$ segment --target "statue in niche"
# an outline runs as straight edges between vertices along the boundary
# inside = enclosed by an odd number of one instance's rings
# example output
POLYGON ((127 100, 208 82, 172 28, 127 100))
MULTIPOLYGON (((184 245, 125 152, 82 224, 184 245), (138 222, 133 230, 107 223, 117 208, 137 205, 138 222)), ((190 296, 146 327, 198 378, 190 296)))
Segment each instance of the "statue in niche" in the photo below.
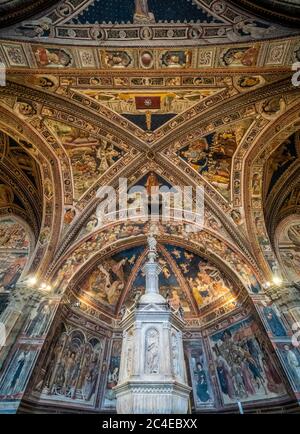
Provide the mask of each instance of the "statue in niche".
POLYGON ((134 24, 144 24, 155 23, 155 19, 154 14, 149 11, 148 2, 148 0, 135 0, 135 7, 134 20, 134 24))
POLYGON ((159 335, 156 329, 151 329, 147 331, 146 338, 146 346, 145 344, 146 352, 146 363, 145 370, 146 374, 157 374, 159 371, 159 335))
POLYGON ((127 354, 127 375, 130 376, 132 372, 133 353, 132 343, 130 342, 128 347, 127 354))
POLYGON ((141 297, 142 293, 142 291, 138 289, 137 289, 135 294, 134 297, 134 305, 137 305, 141 297))
POLYGON ((179 354, 178 343, 177 338, 175 334, 172 334, 171 340, 172 350, 172 363, 173 373, 176 377, 177 376, 179 375, 179 354))
POLYGON ((148 236, 148 241, 149 251, 153 252, 157 252, 157 242, 155 238, 151 233, 149 237, 148 236))

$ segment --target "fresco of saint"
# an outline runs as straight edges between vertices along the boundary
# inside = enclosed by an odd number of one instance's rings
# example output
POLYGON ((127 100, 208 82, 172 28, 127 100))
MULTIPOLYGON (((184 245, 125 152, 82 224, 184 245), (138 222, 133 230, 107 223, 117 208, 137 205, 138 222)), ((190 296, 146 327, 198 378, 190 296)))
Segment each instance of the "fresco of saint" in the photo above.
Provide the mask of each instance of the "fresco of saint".
POLYGON ((0 290, 9 291, 15 288, 23 272, 27 262, 29 253, 30 242, 28 234, 22 225, 15 221, 9 218, 0 219, 0 290))
POLYGON ((220 387, 223 395, 224 404, 234 403, 238 400, 243 401, 254 401, 278 396, 282 396, 286 393, 282 378, 274 362, 270 356, 263 337, 260 331, 255 325, 252 319, 247 319, 228 328, 223 331, 211 336, 211 343, 214 354, 216 370, 220 387))
POLYGON ((148 2, 148 0, 135 0, 135 6, 134 23, 145 23, 143 24, 150 23, 154 23, 155 21, 154 15, 153 13, 149 11, 148 2))

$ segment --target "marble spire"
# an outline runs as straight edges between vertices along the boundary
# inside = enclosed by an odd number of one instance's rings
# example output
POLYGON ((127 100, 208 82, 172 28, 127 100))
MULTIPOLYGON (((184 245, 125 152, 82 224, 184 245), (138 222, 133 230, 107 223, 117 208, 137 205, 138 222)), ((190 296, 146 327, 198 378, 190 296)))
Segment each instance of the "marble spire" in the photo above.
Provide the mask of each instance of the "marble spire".
POLYGON ((145 304, 156 303, 166 303, 165 299, 159 292, 159 275, 162 271, 161 268, 157 262, 157 241, 153 235, 149 235, 148 240, 148 250, 149 248, 148 256, 148 260, 143 268, 145 275, 146 282, 145 293, 140 299, 140 303, 145 304))

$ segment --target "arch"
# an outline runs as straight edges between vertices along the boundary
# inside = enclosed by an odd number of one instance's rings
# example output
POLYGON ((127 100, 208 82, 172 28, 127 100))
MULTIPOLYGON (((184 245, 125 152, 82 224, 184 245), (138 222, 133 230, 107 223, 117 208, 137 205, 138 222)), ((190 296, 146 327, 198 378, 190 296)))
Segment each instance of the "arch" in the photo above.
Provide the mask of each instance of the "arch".
MULTIPOLYGON (((128 189, 139 182, 146 174, 152 171, 158 175, 167 183, 173 186, 178 186, 182 188, 187 185, 192 187, 193 191, 193 201, 195 204, 196 198, 196 190, 199 186, 197 178, 192 177, 190 173, 183 173, 180 166, 176 161, 172 162, 164 157, 159 161, 147 161, 143 164, 140 163, 140 154, 130 164, 129 168, 121 168, 110 181, 108 185, 113 186, 118 194, 119 188, 118 178, 125 178, 129 181, 128 189)), ((250 251, 250 247, 245 237, 233 220, 233 217, 227 214, 231 208, 227 205, 220 206, 216 201, 216 192, 209 186, 205 185, 204 198, 205 225, 209 228, 210 224, 207 220, 207 214, 210 214, 220 221, 220 231, 229 238, 236 242, 239 247, 251 261, 255 261, 255 258, 251 257, 250 251)), ((80 237, 84 236, 83 228, 93 216, 99 203, 99 199, 94 197, 85 208, 86 212, 81 214, 73 223, 63 239, 57 252, 56 258, 63 255, 68 249, 73 248, 71 243, 73 240, 73 245, 79 241, 80 237)))
POLYGON ((276 255, 283 271, 286 279, 291 282, 299 282, 300 280, 300 213, 296 214, 291 214, 280 221, 280 222, 276 228, 275 233, 274 242, 276 255))
POLYGON ((26 149, 39 165, 43 178, 45 189, 45 180, 49 179, 52 184, 54 178, 58 186, 52 196, 46 201, 44 189, 44 197, 42 205, 43 218, 41 227, 39 233, 39 241, 36 247, 33 260, 31 264, 30 272, 36 272, 38 268, 41 274, 51 259, 51 255, 45 255, 41 258, 43 252, 51 250, 54 251, 59 237, 60 231, 61 195, 62 187, 60 175, 59 166, 57 162, 57 158, 49 148, 43 139, 32 126, 31 124, 18 117, 9 109, 0 104, 0 129, 15 139, 20 145, 26 149), (46 211, 46 203, 48 203, 48 208, 46 211), (48 219, 50 219, 51 225, 49 225, 48 219), (58 212, 54 212, 55 207, 58 212))
POLYGON ((263 172, 265 164, 270 155, 279 147, 286 138, 299 129, 299 104, 295 103, 283 114, 277 119, 273 123, 270 127, 257 138, 247 156, 245 162, 245 170, 243 187, 244 197, 244 208, 250 211, 249 216, 246 221, 247 232, 252 244, 253 254, 257 256, 262 267, 266 274, 266 279, 271 278, 271 271, 276 261, 269 239, 266 229, 263 208, 263 193, 261 189, 258 195, 253 195, 252 179, 255 173, 258 175, 261 187, 263 184, 263 172), (259 221, 261 224, 261 231, 260 241, 258 236, 257 225, 259 221))

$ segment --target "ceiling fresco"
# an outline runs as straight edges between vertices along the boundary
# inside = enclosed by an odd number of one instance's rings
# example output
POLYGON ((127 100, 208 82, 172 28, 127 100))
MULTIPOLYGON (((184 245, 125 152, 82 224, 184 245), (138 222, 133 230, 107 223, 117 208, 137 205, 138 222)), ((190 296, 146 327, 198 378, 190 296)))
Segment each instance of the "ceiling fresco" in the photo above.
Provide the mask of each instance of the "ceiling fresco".
POLYGON ((49 9, 46 15, 34 17, 27 21, 25 20, 14 27, 10 27, 6 33, 5 38, 44 39, 61 41, 75 39, 82 41, 112 43, 118 40, 125 40, 130 44, 134 44, 141 39, 154 44, 165 39, 176 41, 185 41, 192 45, 209 41, 221 42, 226 40, 232 42, 254 40, 296 34, 297 30, 283 25, 271 23, 268 19, 260 19, 256 16, 240 9, 228 2, 214 2, 203 0, 165 0, 163 4, 158 0, 126 0, 126 2, 119 0, 79 0, 74 1, 62 2, 55 7, 49 9))
POLYGON ((229 198, 229 192, 231 179, 232 159, 238 146, 243 138, 253 119, 250 119, 226 128, 220 128, 214 133, 197 140, 181 150, 178 155, 185 160, 189 165, 211 183, 224 197, 229 198))
MULTIPOLYGON (((89 97, 94 99, 109 109, 118 113, 141 128, 146 131, 153 131, 160 127, 174 117, 184 112, 206 98, 217 93, 218 89, 209 89, 201 88, 201 90, 179 91, 171 91, 164 93, 153 92, 149 93, 143 92, 130 93, 124 92, 116 92, 93 90, 82 90, 81 93, 89 97)), ((171 88, 172 81, 168 84, 171 88)))
POLYGON ((117 161, 125 154, 121 149, 116 148, 112 143, 99 138, 93 137, 78 128, 67 125, 60 122, 48 120, 46 123, 59 139, 65 150, 70 160, 72 167, 75 199, 77 199, 102 175, 117 161))
POLYGON ((295 164, 299 160, 300 146, 299 133, 295 133, 295 134, 288 138, 272 155, 267 164, 266 173, 266 183, 268 194, 272 191, 272 189, 276 183, 284 174, 290 167, 293 163, 295 164))
POLYGON ((285 22, 289 25, 293 25, 297 26, 299 23, 298 13, 299 9, 299 2, 295 0, 236 0, 237 1, 231 2, 242 6, 244 9, 254 13, 257 15, 263 16, 274 19, 277 19, 278 21, 285 22))
MULTIPOLYGON (((39 230, 41 222, 42 208, 43 204, 41 180, 41 174, 39 166, 35 159, 29 154, 27 150, 11 137, 1 132, 0 159, 0 192, 1 190, 0 206, 2 209, 2 214, 6 212, 10 213, 14 213, 32 225, 35 233, 39 230)), ((17 104, 22 107, 23 102, 17 104)))
POLYGON ((88 3, 87 7, 77 15, 73 16, 71 20, 72 24, 88 24, 131 23, 137 23, 139 19, 145 23, 158 22, 168 22, 172 21, 176 22, 193 21, 206 22, 210 23, 212 22, 217 23, 218 21, 204 9, 200 5, 195 2, 188 2, 185 0, 166 0, 163 4, 158 0, 140 1, 124 0, 111 0, 104 2, 96 0, 88 3))
MULTIPOLYGON (((160 252, 158 262, 162 269, 160 276, 160 286, 162 294, 170 300, 170 304, 175 307, 181 304, 187 315, 196 316, 199 310, 207 313, 217 307, 221 300, 226 304, 235 300, 238 290, 234 290, 231 282, 212 264, 181 248, 169 245, 159 247, 160 252)), ((124 301, 127 307, 131 306, 137 297, 144 292, 145 284, 145 276, 142 270, 147 258, 145 249, 140 247, 124 251, 102 262, 94 268, 89 277, 80 287, 79 292, 80 298, 88 298, 101 305, 102 309, 115 313, 117 305, 120 310, 124 301)))

